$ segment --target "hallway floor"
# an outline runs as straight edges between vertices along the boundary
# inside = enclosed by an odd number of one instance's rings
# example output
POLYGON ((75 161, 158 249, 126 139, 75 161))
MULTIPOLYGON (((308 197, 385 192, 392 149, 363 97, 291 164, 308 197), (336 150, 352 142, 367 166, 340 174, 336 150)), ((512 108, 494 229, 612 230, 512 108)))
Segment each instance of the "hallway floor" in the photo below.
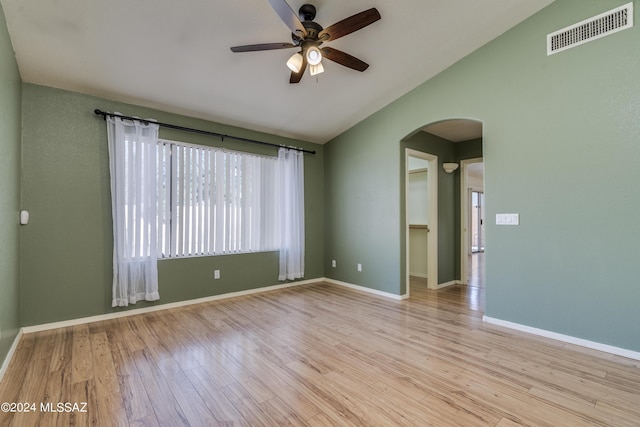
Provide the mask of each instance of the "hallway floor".
POLYGON ((485 288, 485 252, 476 252, 469 256, 468 267, 468 286, 473 286, 483 288, 485 288))

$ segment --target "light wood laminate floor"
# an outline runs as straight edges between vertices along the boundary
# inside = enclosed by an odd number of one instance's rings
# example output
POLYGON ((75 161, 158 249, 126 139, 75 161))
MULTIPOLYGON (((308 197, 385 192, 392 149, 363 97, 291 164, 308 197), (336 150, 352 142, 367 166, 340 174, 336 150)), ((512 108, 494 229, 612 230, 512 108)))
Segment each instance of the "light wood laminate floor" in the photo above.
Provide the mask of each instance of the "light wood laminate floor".
POLYGON ((470 286, 474 286, 482 288, 486 287, 485 286, 485 252, 477 252, 470 255, 469 254, 467 267, 468 271, 467 284, 470 286))
POLYGON ((473 287, 455 286, 438 291, 414 288, 410 300, 396 301, 322 283, 38 333, 24 335, 0 387, 0 402, 36 403, 39 409, 31 413, 0 413, 0 426, 109 425, 132 426, 269 426, 276 425, 453 426, 640 426, 640 375, 639 362, 493 326, 482 324, 484 289, 473 287), (41 412, 40 403, 87 403, 86 412, 41 412))

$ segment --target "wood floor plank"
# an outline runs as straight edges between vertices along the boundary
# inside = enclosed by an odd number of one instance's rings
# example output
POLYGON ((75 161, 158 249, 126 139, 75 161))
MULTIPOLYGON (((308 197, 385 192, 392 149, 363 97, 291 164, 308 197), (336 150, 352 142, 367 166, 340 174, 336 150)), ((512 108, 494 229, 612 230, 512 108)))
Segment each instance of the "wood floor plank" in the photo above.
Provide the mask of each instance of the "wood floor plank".
POLYGON ((185 371, 185 374, 208 408, 214 418, 221 426, 230 425, 241 425, 246 424, 243 417, 234 406, 222 390, 231 383, 219 389, 211 380, 207 373, 199 367, 185 371))
POLYGON ((277 397, 275 397, 260 404, 261 407, 278 426, 307 426, 307 423, 294 411, 287 406, 282 400, 277 397))
POLYGON ((420 401, 394 398, 394 394, 387 388, 387 394, 382 395, 375 392, 374 384, 369 385, 365 388, 363 383, 357 378, 343 372, 339 373, 333 372, 325 375, 325 378, 332 380, 339 390, 343 390, 351 396, 357 396, 358 401, 365 401, 379 413, 385 414, 382 423, 396 423, 400 425, 414 426, 424 423, 426 418, 430 424, 437 425, 452 424, 468 426, 477 426, 481 425, 476 417, 461 410, 441 400, 430 400, 428 395, 420 401))
MULTIPOLYGON (((71 394, 68 402, 72 404, 86 405, 86 412, 76 411, 63 413, 68 415, 68 425, 89 426, 99 425, 101 421, 98 418, 98 403, 95 392, 95 385, 93 379, 72 383, 71 386, 71 394)), ((110 421, 106 420, 103 422, 107 423, 110 421)), ((58 402, 62 404, 67 402, 58 402)))
POLYGON ((223 388, 223 392, 231 402, 236 410, 240 413, 248 425, 253 426, 270 426, 277 425, 276 420, 256 402, 252 398, 240 384, 234 383, 223 388))
POLYGON ((59 331, 52 330, 44 331, 40 337, 36 346, 34 346, 34 351, 32 355, 32 360, 43 359, 50 359, 53 351, 56 344, 56 339, 59 331))
POLYGON ((62 371, 66 371, 71 369, 73 338, 73 331, 69 328, 63 332, 56 330, 56 339, 50 355, 50 372, 62 371))
MULTIPOLYGON (((400 419, 394 419, 387 407, 378 407, 369 399, 363 397, 363 390, 359 390, 358 392, 341 387, 337 377, 330 374, 323 374, 308 364, 297 362, 293 362, 288 366, 303 378, 313 383, 327 394, 332 396, 342 407, 347 409, 349 413, 354 414, 356 419, 369 426, 384 426, 391 425, 400 419)), ((363 384, 363 389, 367 386, 363 384)))
POLYGON ((506 418, 502 418, 496 425, 496 427, 520 427, 523 425, 506 418))
POLYGON ((624 427, 637 427, 639 425, 640 416, 637 411, 630 412, 626 410, 616 407, 606 402, 598 401, 595 406, 597 416, 605 419, 608 425, 624 427))
MULTIPOLYGON (((48 403, 55 404, 58 402, 69 402, 70 400, 71 388, 69 370, 57 370, 49 373, 47 376, 45 392, 42 402, 38 402, 38 404, 43 403, 46 405, 48 403)), ((56 412, 54 413, 40 413, 38 425, 66 425, 68 418, 68 414, 63 412, 61 413, 56 412)))
POLYGON ((136 353, 135 363, 145 387, 146 393, 151 403, 157 419, 162 426, 189 426, 187 419, 182 410, 179 404, 174 398, 169 385, 159 373, 159 369, 151 355, 146 353, 146 350, 142 350, 136 353))
POLYGON ((110 395, 117 394, 120 398, 120 389, 117 375, 113 359, 109 341, 105 332, 90 335, 91 346, 93 359, 93 377, 95 381, 97 398, 102 398, 110 395))
POLYGON ((164 357, 170 357, 170 350, 163 343, 162 338, 156 337, 148 325, 147 316, 135 316, 130 319, 129 325, 132 327, 132 332, 138 336, 143 343, 143 347, 136 349, 140 345, 136 343, 130 346, 127 342, 130 352, 133 354, 137 354, 140 350, 147 356, 151 356, 155 359, 158 360, 164 357))
MULTIPOLYGON (((0 384, 0 403, 13 403, 31 401, 31 397, 22 391, 25 381, 26 374, 30 367, 31 356, 33 353, 33 346, 24 344, 21 340, 0 384)), ((11 412, 0 411, 0 426, 11 425, 15 413, 11 412)), ((30 343, 34 342, 34 337, 27 335, 30 343)))
POLYGON ((316 399, 311 399, 304 389, 296 381, 291 379, 283 370, 283 365, 275 364, 270 360, 266 360, 260 367, 260 371, 259 375, 265 383, 269 384, 272 389, 276 391, 277 398, 293 410, 298 417, 305 420, 313 417, 322 411, 314 402, 316 399))
POLYGON ((487 405, 493 406, 511 415, 513 421, 520 420, 532 425, 546 425, 550 426, 561 425, 600 425, 586 413, 577 413, 566 408, 561 408, 554 404, 526 393, 519 389, 497 382, 491 378, 484 377, 477 372, 466 371, 458 378, 464 385, 464 393, 482 401, 487 405))
POLYGON ((185 367, 185 370, 200 368, 208 375, 209 381, 213 382, 215 386, 221 388, 237 381, 228 371, 224 363, 221 363, 221 350, 213 348, 213 345, 206 348, 198 346, 199 347, 190 349, 193 359, 197 362, 197 366, 185 367))
POLYGON ((119 392, 114 394, 109 394, 98 397, 97 412, 97 419, 99 420, 101 426, 114 427, 129 427, 129 422, 123 400, 119 392))
POLYGON ((382 382, 396 390, 408 398, 421 402, 435 402, 442 403, 455 408, 460 411, 472 414, 479 421, 499 419, 506 414, 498 408, 492 406, 478 404, 477 400, 460 392, 460 387, 455 380, 459 374, 457 369, 450 370, 446 367, 442 368, 437 364, 429 364, 426 369, 419 363, 408 361, 402 362, 375 353, 373 357, 385 370, 385 374, 379 377, 382 382))
MULTIPOLYGON (((28 427, 41 425, 41 415, 39 406, 39 402, 44 401, 46 385, 46 381, 40 380, 46 377, 49 365, 49 361, 45 358, 39 357, 30 362, 28 372, 27 370, 23 388, 26 395, 33 396, 32 400, 19 400, 18 403, 35 406, 27 412, 17 412, 11 422, 14 425, 28 427)), ((48 338, 45 345, 49 346, 51 342, 48 338)), ((36 351, 32 354, 37 355, 40 353, 36 351)), ((0 399, 3 403, 5 399, 0 399)))
POLYGON ((118 340, 113 342, 118 342, 123 343, 127 346, 130 351, 134 352, 145 348, 145 344, 141 337, 133 327, 131 322, 132 318, 129 317, 125 318, 117 319, 117 323, 111 330, 119 332, 118 336, 118 340))
POLYGON ((56 402, 87 403, 87 412, 0 413, 0 426, 153 426, 389 426, 396 425, 477 426, 598 426, 635 427, 640 425, 640 362, 484 323, 482 319, 485 289, 457 285, 436 291, 415 285, 408 300, 398 301, 321 283, 258 294, 209 302, 118 319, 23 335, 0 386, 0 402, 56 402))
POLYGON ((73 333, 72 344, 72 379, 71 381, 73 384, 83 382, 93 378, 93 364, 89 329, 87 325, 79 325, 72 328, 73 333))
POLYGON ((170 378, 165 378, 170 389, 173 395, 183 412, 189 425, 194 426, 202 425, 211 426, 218 426, 219 424, 203 400, 201 396, 181 370, 173 372, 170 378))
MULTIPOLYGON (((130 424, 139 424, 141 420, 151 420, 155 418, 155 413, 150 401, 145 387, 135 366, 135 356, 129 351, 129 347, 124 342, 118 342, 111 349, 112 356, 119 383, 120 391, 127 416, 130 424)), ((138 357, 142 357, 142 353, 137 352, 138 357)))

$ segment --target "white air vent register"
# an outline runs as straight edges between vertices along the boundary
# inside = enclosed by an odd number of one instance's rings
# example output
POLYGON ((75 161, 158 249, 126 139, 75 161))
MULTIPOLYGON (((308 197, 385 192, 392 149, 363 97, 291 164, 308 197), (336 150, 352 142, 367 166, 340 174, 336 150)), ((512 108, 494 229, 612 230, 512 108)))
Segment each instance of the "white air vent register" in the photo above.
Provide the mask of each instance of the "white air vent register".
POLYGON ((633 1, 627 4, 580 22, 547 35, 547 54, 551 55, 611 34, 633 27, 633 1))

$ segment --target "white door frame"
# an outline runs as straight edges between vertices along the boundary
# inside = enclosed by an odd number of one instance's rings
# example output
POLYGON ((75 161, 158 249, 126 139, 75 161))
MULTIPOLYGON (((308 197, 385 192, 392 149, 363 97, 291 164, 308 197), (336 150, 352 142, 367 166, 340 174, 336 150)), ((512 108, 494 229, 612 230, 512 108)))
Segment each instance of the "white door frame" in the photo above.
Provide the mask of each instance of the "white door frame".
POLYGON ((469 198, 469 188, 467 176, 467 169, 469 165, 483 162, 483 157, 466 159, 460 161, 460 184, 461 186, 460 191, 461 199, 460 203, 461 209, 461 222, 460 226, 461 232, 461 242, 460 246, 461 250, 460 257, 460 272, 461 276, 460 280, 462 284, 467 285, 468 283, 468 255, 470 251, 470 241, 469 234, 470 220, 469 213, 470 209, 469 198))
POLYGON ((407 148, 405 150, 405 213, 406 235, 406 296, 410 297, 410 267, 409 263, 410 257, 408 204, 409 198, 409 157, 416 157, 427 161, 428 212, 428 223, 429 231, 427 235, 427 280, 428 288, 433 289, 438 289, 438 207, 437 203, 438 197, 438 156, 427 153, 407 148))

